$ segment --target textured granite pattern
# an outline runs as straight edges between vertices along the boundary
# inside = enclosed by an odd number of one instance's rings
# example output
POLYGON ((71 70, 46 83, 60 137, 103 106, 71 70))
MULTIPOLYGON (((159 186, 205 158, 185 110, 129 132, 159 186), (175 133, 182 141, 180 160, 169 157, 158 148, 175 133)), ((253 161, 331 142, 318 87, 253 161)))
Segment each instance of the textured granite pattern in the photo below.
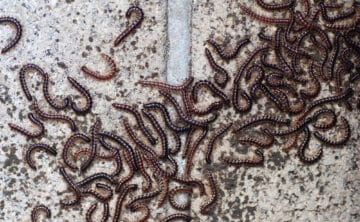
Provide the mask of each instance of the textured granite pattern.
MULTIPOLYGON (((96 116, 101 117, 103 128, 109 131, 123 129, 121 124, 124 117, 134 121, 130 115, 110 109, 111 103, 115 102, 135 104, 139 106, 144 102, 157 97, 156 91, 134 84, 140 79, 166 80, 167 41, 166 14, 167 6, 171 1, 156 0, 142 1, 51 0, 37 1, 20 0, 12 1, 0 0, 0 15, 12 16, 19 19, 24 29, 22 38, 17 46, 9 52, 0 56, 0 210, 0 221, 29 221, 32 207, 40 203, 49 206, 52 212, 52 219, 47 221, 84 221, 86 210, 93 201, 87 197, 80 206, 61 210, 59 201, 69 194, 66 184, 59 174, 59 167, 62 163, 60 152, 55 158, 38 151, 34 156, 38 171, 31 170, 24 161, 24 151, 26 146, 34 142, 41 142, 49 144, 60 151, 65 141, 72 133, 66 124, 50 121, 45 121, 46 133, 42 139, 26 140, 24 136, 9 130, 7 123, 11 122, 28 127, 32 126, 27 117, 30 106, 21 89, 18 76, 21 66, 27 63, 35 63, 48 72, 51 80, 50 93, 60 99, 69 94, 79 95, 66 80, 67 75, 76 78, 92 92, 94 104, 91 114, 84 116, 77 116, 71 112, 67 114, 73 117, 80 128, 80 132, 88 133, 96 116), (113 40, 124 28, 129 21, 124 15, 130 4, 138 4, 144 10, 146 18, 140 27, 124 43, 117 47, 113 47, 113 40), (100 82, 85 76, 79 68, 85 64, 95 69, 102 70, 106 68, 106 63, 99 57, 101 52, 111 55, 115 59, 118 70, 115 78, 110 81, 100 82)), ((220 163, 217 157, 224 153, 238 155, 246 153, 250 147, 237 144, 236 139, 230 134, 226 136, 214 153, 213 164, 209 166, 203 161, 204 142, 201 146, 194 161, 196 166, 192 172, 193 177, 202 178, 204 170, 213 170, 218 185, 221 199, 215 209, 208 217, 198 213, 198 206, 206 197, 193 196, 191 215, 195 221, 358 221, 360 216, 360 183, 359 166, 360 162, 359 123, 359 112, 345 113, 351 124, 352 136, 347 145, 341 148, 324 147, 324 155, 320 162, 307 167, 297 159, 295 150, 285 153, 278 144, 265 151, 266 160, 264 167, 253 168, 241 167, 229 167, 220 163)), ((259 43, 256 34, 261 30, 272 34, 276 28, 258 23, 240 13, 239 4, 246 0, 193 0, 191 8, 191 34, 190 38, 191 52, 191 75, 198 79, 207 79, 214 74, 207 62, 204 53, 206 40, 210 37, 223 42, 230 48, 241 38, 250 37, 252 41, 235 61, 219 63, 235 73, 244 56, 259 43)), ((41 93, 42 84, 40 76, 31 74, 26 77, 32 93, 37 97, 45 110, 51 111, 41 93)), ((219 122, 238 122, 248 117, 235 114, 227 108, 221 115, 219 122)), ((159 209, 153 210, 150 221, 157 221, 165 215, 174 212, 168 204, 159 209)), ((6 45, 13 31, 9 26, 0 25, 0 46, 6 45)), ((100 172, 113 170, 112 162, 99 162, 93 167, 100 172)), ((263 113, 267 104, 261 104, 253 107, 250 115, 263 113)), ((140 214, 126 211, 123 217, 130 219, 140 214)), ((320 144, 312 139, 310 146, 315 150, 320 144)), ((102 210, 101 205, 95 214, 100 219, 102 210)), ((220 124, 215 124, 209 132, 210 136, 220 124)), ((344 115, 345 110, 335 105, 336 109, 344 115)), ((211 101, 211 98, 202 98, 204 103, 211 101)), ((77 96, 78 101, 84 102, 82 96, 77 96)), ((115 205, 115 197, 109 204, 115 205)), ((87 177, 83 175, 72 174, 78 177, 87 177)))

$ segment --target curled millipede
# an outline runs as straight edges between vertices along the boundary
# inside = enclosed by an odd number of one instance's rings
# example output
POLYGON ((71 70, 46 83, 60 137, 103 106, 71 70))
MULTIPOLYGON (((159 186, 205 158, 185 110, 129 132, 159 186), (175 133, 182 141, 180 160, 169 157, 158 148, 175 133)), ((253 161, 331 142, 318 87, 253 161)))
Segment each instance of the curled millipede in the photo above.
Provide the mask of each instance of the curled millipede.
POLYGON ((86 160, 81 166, 80 168, 81 172, 84 172, 91 164, 94 160, 96 156, 97 152, 97 147, 99 140, 99 134, 98 136, 101 126, 101 122, 99 118, 98 117, 95 121, 95 122, 91 128, 91 152, 89 156, 86 160))
POLYGON ((287 2, 280 4, 275 4, 267 3, 262 0, 256 0, 256 3, 262 8, 266 10, 273 11, 283 10, 287 10, 293 7, 295 3, 295 0, 290 0, 287 2))
POLYGON ((239 41, 238 42, 235 47, 231 53, 225 53, 223 49, 221 47, 216 41, 212 39, 208 39, 207 42, 215 48, 215 49, 222 59, 227 60, 234 59, 237 55, 242 47, 250 43, 250 39, 246 39, 248 38, 244 39, 239 41))
POLYGON ((279 116, 269 115, 264 115, 260 116, 256 116, 251 118, 247 120, 243 123, 235 127, 234 128, 233 132, 235 133, 240 131, 254 124, 266 122, 269 122, 275 124, 280 124, 289 125, 290 123, 290 119, 286 119, 278 117, 279 116))
MULTIPOLYGON (((81 155, 87 155, 87 156, 91 154, 91 152, 92 152, 90 148, 85 147, 83 148, 82 148, 73 153, 72 156, 73 161, 77 161, 81 155)), ((110 154, 106 154, 98 153, 96 155, 97 158, 105 160, 110 160, 116 157, 116 153, 114 152, 110 154)))
POLYGON ((206 48, 205 50, 205 54, 210 65, 212 69, 216 71, 214 78, 216 84, 223 88, 225 87, 230 77, 229 76, 228 72, 222 67, 216 63, 210 51, 206 48))
POLYGON ((145 116, 147 117, 154 127, 159 135, 161 140, 162 150, 162 154, 161 152, 160 158, 165 158, 169 155, 168 140, 166 135, 164 131, 157 120, 156 119, 148 110, 144 109, 142 111, 145 116))
POLYGON ((354 8, 348 11, 340 13, 338 15, 331 17, 328 16, 327 8, 324 3, 325 2, 320 2, 319 5, 321 9, 322 17, 323 17, 325 21, 332 23, 336 22, 336 21, 345 19, 350 17, 354 15, 356 11, 355 10, 354 8))
POLYGON ((170 222, 172 221, 181 219, 187 222, 190 222, 192 219, 192 217, 188 215, 181 213, 174 213, 176 214, 172 214, 162 219, 160 222, 170 222))
POLYGON ((50 97, 48 88, 49 80, 48 74, 40 67, 38 65, 32 64, 26 64, 20 69, 19 73, 21 86, 23 90, 28 101, 32 101, 32 96, 28 88, 26 81, 26 76, 25 78, 26 73, 30 70, 34 70, 42 76, 43 80, 43 93, 46 100, 49 104, 51 106, 56 109, 64 109, 68 106, 70 102, 69 98, 65 98, 62 105, 57 104, 54 100, 50 97))
POLYGON ((197 115, 202 116, 210 114, 217 110, 218 110, 223 106, 223 102, 217 101, 216 101, 212 103, 205 108, 203 108, 201 109, 194 106, 192 108, 192 113, 196 114, 197 115))
POLYGON ((133 184, 128 184, 126 185, 125 185, 121 191, 121 192, 118 196, 117 200, 116 201, 114 214, 113 219, 113 221, 119 221, 120 217, 120 215, 122 207, 122 203, 124 202, 125 198, 128 193, 137 189, 137 185, 133 184))
POLYGON ((93 189, 89 188, 83 188, 85 189, 81 189, 81 194, 83 195, 87 195, 87 194, 92 196, 96 198, 98 200, 102 202, 104 202, 109 201, 112 197, 112 191, 107 195, 103 195, 97 191, 93 189))
POLYGON ((150 157, 145 155, 145 159, 150 163, 150 167, 152 167, 153 171, 154 171, 163 177, 168 178, 172 177, 177 173, 178 167, 177 163, 169 154, 168 158, 163 160, 164 161, 166 160, 171 163, 169 164, 173 167, 168 167, 164 170, 161 166, 165 164, 161 164, 159 160, 154 158, 155 157, 150 157))
POLYGON ((232 103, 236 112, 245 113, 250 111, 252 106, 252 101, 250 96, 243 90, 239 90, 239 86, 235 84, 233 86, 232 99, 232 103), (246 105, 245 105, 242 107, 239 103, 239 93, 241 96, 245 101, 246 105))
POLYGON ((319 129, 326 130, 331 128, 336 125, 337 119, 337 117, 334 111, 329 109, 323 108, 315 112, 312 118, 314 119, 314 122, 313 127, 319 129), (324 115, 330 117, 330 121, 326 123, 317 123, 317 119, 318 121, 320 117, 321 116, 324 115))
POLYGON ((72 100, 71 106, 74 111, 78 114, 84 114, 88 113, 91 109, 93 104, 92 101, 92 99, 88 90, 85 88, 78 82, 73 78, 71 77, 67 77, 68 80, 71 84, 74 87, 85 97, 86 101, 86 103, 84 107, 83 108, 79 108, 77 104, 73 101, 72 100))
POLYGON ((205 80, 201 80, 197 82, 196 82, 193 87, 192 90, 192 99, 196 102, 198 101, 197 96, 198 98, 198 92, 200 89, 200 88, 204 86, 211 90, 211 91, 219 97, 220 97, 224 104, 229 104, 230 102, 230 101, 226 95, 219 89, 209 81, 205 80))
POLYGON ((77 166, 70 161, 69 156, 69 150, 75 141, 75 140, 79 140, 79 139, 85 142, 90 142, 91 140, 89 137, 84 134, 80 133, 75 133, 77 134, 74 134, 70 137, 69 138, 66 142, 64 146, 63 152, 62 155, 64 163, 71 169, 73 170, 77 169, 77 166))
POLYGON ((256 56, 256 55, 265 50, 269 48, 269 46, 263 46, 255 49, 246 59, 242 64, 236 74, 234 79, 234 83, 239 83, 240 79, 241 79, 242 75, 246 68, 256 56))
POLYGON ((19 21, 16 19, 15 18, 6 16, 7 17, 0 17, 0 24, 3 23, 9 23, 14 26, 15 26, 16 30, 16 32, 15 36, 1 51, 2 55, 3 54, 7 52, 16 45, 19 41, 22 35, 22 27, 19 21))
POLYGON ((263 164, 264 160, 264 155, 262 150, 260 149, 256 149, 255 152, 255 157, 248 159, 250 158, 244 158, 240 159, 230 156, 221 156, 220 159, 223 162, 229 165, 239 166, 242 165, 255 165, 255 166, 263 164))
POLYGON ((136 203, 132 206, 131 211, 135 212, 136 211, 141 211, 143 212, 143 216, 139 219, 136 220, 139 222, 146 222, 150 216, 150 211, 149 207, 142 203, 136 203))
POLYGON ((32 153, 36 150, 43 150, 47 153, 52 155, 55 156, 57 155, 57 153, 56 149, 51 147, 48 145, 42 143, 38 143, 30 146, 26 151, 26 153, 25 158, 28 164, 32 169, 36 170, 36 167, 34 162, 31 158, 32 153))
POLYGON ((41 211, 45 212, 46 218, 51 218, 51 213, 50 209, 46 206, 42 204, 40 205, 38 205, 33 208, 31 214, 31 221, 33 222, 37 222, 38 215, 40 212, 41 211))
POLYGON ((34 100, 32 104, 32 107, 34 111, 35 111, 38 116, 44 119, 57 120, 61 120, 66 122, 69 124, 72 131, 77 131, 78 128, 77 127, 75 124, 75 123, 70 117, 63 115, 52 114, 46 113, 40 109, 40 108, 36 100, 34 100))
POLYGON ((81 69, 84 73, 99 80, 108 80, 114 77, 116 73, 116 65, 114 60, 109 56, 103 53, 101 53, 101 57, 107 62, 110 67, 109 71, 105 74, 101 74, 100 72, 96 71, 94 71, 85 66, 82 66, 81 69))
POLYGON ((34 138, 39 137, 42 135, 43 135, 45 128, 44 129, 44 124, 37 118, 32 114, 34 113, 29 113, 28 116, 29 120, 37 126, 39 127, 39 130, 36 132, 32 132, 18 125, 11 123, 8 124, 11 129, 16 131, 28 137, 34 138))
POLYGON ((152 145, 155 145, 156 143, 156 139, 145 126, 141 116, 139 112, 134 108, 131 106, 123 104, 115 103, 113 103, 112 106, 117 109, 122 110, 123 110, 130 113, 135 116, 137 123, 140 128, 140 129, 142 132, 147 138, 152 145))
POLYGON ((166 125, 172 130, 176 132, 184 132, 189 130, 191 126, 190 124, 189 124, 182 126, 175 125, 171 120, 170 115, 167 109, 163 104, 155 102, 151 102, 153 103, 148 103, 144 105, 144 108, 149 109, 156 109, 160 110, 164 118, 166 125))
POLYGON ((163 90, 178 91, 184 90, 189 87, 192 83, 194 79, 194 77, 187 77, 182 83, 178 85, 175 85, 157 81, 154 81, 140 80, 136 83, 138 83, 144 86, 148 86, 158 88, 163 90))
POLYGON ((142 9, 136 6, 132 6, 127 10, 126 15, 127 19, 128 18, 130 17, 132 13, 135 13, 137 17, 136 18, 120 35, 116 38, 114 42, 114 46, 116 46, 120 44, 137 26, 139 26, 142 21, 144 17, 144 13, 143 13, 142 9))
POLYGON ((205 159, 208 164, 211 164, 211 155, 213 151, 215 143, 215 142, 225 134, 225 132, 227 132, 232 125, 232 123, 229 123, 221 128, 216 132, 214 134, 211 138, 208 144, 206 151, 205 159))
POLYGON ((188 185, 193 187, 194 185, 198 187, 201 196, 207 193, 205 191, 205 186, 201 180, 199 179, 189 177, 179 176, 178 175, 173 178, 176 182, 177 182, 188 185))
POLYGON ((207 119, 203 120, 196 120, 186 115, 183 111, 181 107, 174 97, 168 93, 164 91, 160 91, 160 94, 170 101, 175 108, 181 119, 185 122, 192 125, 199 127, 203 127, 216 120, 218 116, 217 114, 213 114, 212 116, 207 119))
POLYGON ((351 134, 351 130, 349 122, 343 117, 341 117, 342 124, 345 129, 344 128, 343 136, 341 139, 335 140, 330 139, 324 136, 318 132, 314 132, 314 136, 320 141, 327 145, 334 146, 340 146, 346 144, 347 142, 350 138, 351 134))
POLYGON ((81 191, 77 184, 73 182, 73 181, 70 177, 66 172, 64 167, 60 167, 60 173, 63 177, 67 183, 71 188, 74 192, 75 194, 75 198, 74 200, 66 201, 62 201, 60 202, 62 206, 70 206, 75 205, 79 203, 81 198, 81 191))
POLYGON ((200 213, 203 214, 209 214, 210 209, 216 202, 219 197, 218 196, 218 192, 215 179, 214 179, 213 175, 209 172, 208 171, 207 176, 210 186, 210 196, 208 200, 201 204, 200 209, 200 213))
POLYGON ((188 201, 185 203, 179 204, 176 200, 176 195, 180 194, 181 193, 186 193, 190 195, 192 194, 192 188, 188 186, 177 186, 170 190, 168 194, 169 198, 169 202, 174 209, 182 211, 185 210, 189 209, 190 207, 191 202, 189 201, 188 201))
POLYGON ((316 162, 321 158, 322 154, 322 148, 321 148, 314 154, 310 157, 308 157, 305 153, 306 148, 308 147, 311 135, 310 131, 308 127, 306 127, 302 130, 305 132, 305 137, 303 141, 298 150, 298 155, 301 161, 308 164, 312 164, 316 162))

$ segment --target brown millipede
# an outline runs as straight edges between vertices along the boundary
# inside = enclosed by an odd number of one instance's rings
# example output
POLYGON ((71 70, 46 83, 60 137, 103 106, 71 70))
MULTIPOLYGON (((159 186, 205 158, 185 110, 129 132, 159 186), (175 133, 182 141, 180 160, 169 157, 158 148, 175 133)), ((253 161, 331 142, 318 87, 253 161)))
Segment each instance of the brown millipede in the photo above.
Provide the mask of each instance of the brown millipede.
POLYGON ((240 6, 241 10, 247 14, 251 17, 260 21, 264 23, 268 23, 278 25, 284 25, 289 23, 290 21, 290 19, 272 18, 266 17, 256 13, 249 8, 242 4, 240 4, 240 6))
POLYGON ((238 132, 254 124, 258 123, 267 122, 279 124, 289 125, 290 123, 290 119, 281 118, 277 116, 273 115, 264 115, 260 116, 256 116, 251 118, 248 118, 246 121, 239 125, 235 127, 234 128, 233 133, 238 132))
POLYGON ((192 188, 188 186, 176 186, 168 192, 169 200, 169 202, 174 209, 182 211, 185 210, 189 209, 190 207, 191 202, 189 201, 188 201, 185 203, 183 203, 179 204, 176 200, 176 195, 178 195, 180 193, 186 193, 190 195, 192 194, 192 188))
POLYGON ((280 4, 273 4, 264 2, 264 0, 256 0, 256 3, 262 8, 266 10, 273 11, 283 10, 287 10, 293 7, 295 3, 295 0, 290 0, 287 2, 280 4))
POLYGON ((165 83, 164 82, 154 81, 140 80, 136 83, 138 83, 144 86, 148 86, 163 89, 161 90, 179 91, 184 90, 190 86, 194 79, 194 77, 193 77, 189 76, 191 77, 186 78, 181 84, 177 85, 165 83))
POLYGON ((82 66, 81 69, 84 73, 90 76, 99 80, 108 80, 114 77, 116 73, 116 65, 114 60, 109 56, 103 53, 101 53, 101 57, 105 60, 110 67, 110 70, 105 74, 101 74, 100 72, 96 71, 94 71, 85 66, 82 66))
POLYGON ((15 36, 1 51, 2 55, 3 54, 7 52, 17 44, 20 39, 22 35, 22 27, 19 21, 16 19, 15 18, 6 16, 7 17, 0 17, 0 24, 3 23, 9 23, 15 26, 16 30, 16 32, 15 36))
POLYGON ((138 125, 143 134, 144 134, 152 145, 155 145, 156 143, 156 138, 150 133, 149 129, 145 127, 144 123, 140 114, 136 109, 131 106, 124 104, 117 103, 113 103, 112 106, 117 109, 125 111, 131 113, 136 119, 138 125))
POLYGON ((192 219, 192 217, 188 215, 181 213, 174 213, 176 214, 172 214, 168 216, 167 216, 160 221, 163 222, 170 222, 176 220, 181 219, 187 222, 190 222, 192 219))
POLYGON ((39 137, 42 135, 43 135, 45 128, 44 129, 44 124, 37 118, 32 114, 34 113, 29 113, 28 116, 29 120, 37 126, 38 126, 39 130, 36 132, 32 132, 18 125, 10 123, 8 124, 11 129, 21 133, 22 134, 28 137, 34 138, 39 137))
POLYGON ((31 216, 31 221, 33 222, 37 222, 38 215, 40 211, 41 211, 45 212, 46 218, 51 218, 51 213, 50 209, 46 206, 42 204, 36 206, 32 209, 31 216))
POLYGON ((143 13, 142 9, 136 6, 132 6, 127 10, 126 15, 127 19, 128 18, 130 17, 132 13, 135 13, 137 17, 136 18, 120 35, 116 38, 114 42, 114 46, 116 46, 120 44, 137 26, 139 26, 142 21, 144 17, 144 13, 143 13))
POLYGON ((125 199, 126 195, 130 192, 135 190, 136 188, 137 190, 137 185, 133 184, 129 184, 125 185, 121 191, 121 192, 118 196, 117 201, 116 199, 115 209, 113 217, 113 221, 115 222, 119 221, 120 217, 121 210, 122 208, 122 204, 125 199))
POLYGON ((203 214, 208 214, 210 213, 210 209, 216 202, 219 197, 218 198, 218 193, 217 189, 216 182, 213 176, 209 171, 207 174, 207 176, 210 186, 210 195, 209 199, 202 203, 200 207, 200 213, 203 214))
POLYGON ((192 89, 192 98, 196 103, 198 100, 198 91, 199 91, 201 87, 206 87, 219 97, 220 97, 224 104, 229 104, 230 102, 230 101, 225 93, 224 93, 208 80, 198 80, 194 85, 192 89))
POLYGON ((255 166, 263 164, 264 160, 264 155, 262 150, 260 149, 256 149, 255 152, 255 159, 253 156, 251 159, 245 158, 241 158, 241 159, 233 157, 234 156, 221 156, 220 159, 223 162, 227 164, 236 166, 245 165, 253 165, 255 166))
POLYGON ((69 156, 70 149, 72 145, 75 141, 79 139, 85 142, 90 142, 91 140, 89 137, 84 134, 80 133, 75 133, 77 134, 74 134, 70 137, 67 140, 64 146, 62 155, 64 163, 70 168, 73 170, 77 169, 77 166, 70 161, 69 156))

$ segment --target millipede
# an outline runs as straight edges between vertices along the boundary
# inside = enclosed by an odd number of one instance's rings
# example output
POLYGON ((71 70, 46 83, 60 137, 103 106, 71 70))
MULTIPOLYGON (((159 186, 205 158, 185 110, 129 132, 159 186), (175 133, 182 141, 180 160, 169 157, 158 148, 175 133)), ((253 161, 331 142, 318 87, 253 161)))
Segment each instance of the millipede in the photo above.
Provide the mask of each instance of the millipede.
POLYGON ((139 112, 134 108, 131 106, 123 104, 117 103, 113 103, 112 106, 117 109, 125 111, 131 113, 136 119, 138 125, 143 134, 144 134, 152 145, 155 145, 156 143, 156 139, 145 126, 141 116, 139 112))
POLYGON ((136 83, 139 83, 140 85, 153 87, 158 88, 163 90, 176 91, 180 91, 184 90, 190 86, 194 80, 194 77, 189 77, 184 80, 183 81, 181 84, 177 85, 165 83, 164 82, 154 81, 140 80, 136 83))
POLYGON ((142 9, 137 6, 132 6, 127 10, 126 15, 127 19, 128 18, 132 15, 131 14, 135 13, 137 17, 136 18, 119 36, 118 35, 114 42, 114 46, 118 46, 134 29, 138 27, 144 18, 144 14, 142 10, 142 9))
POLYGON ((91 141, 90 137, 82 133, 76 133, 74 134, 68 138, 65 144, 63 149, 62 156, 64 162, 70 169, 75 170, 77 169, 77 166, 73 163, 71 162, 69 158, 70 150, 71 146, 73 145, 75 141, 80 139, 81 140, 88 143, 91 141))
POLYGON ((44 119, 57 120, 61 120, 66 122, 69 124, 72 131, 77 131, 78 128, 77 127, 74 121, 69 117, 65 115, 61 115, 55 114, 46 113, 42 110, 40 108, 37 101, 35 99, 32 103, 32 107, 36 114, 40 117, 44 119))
POLYGON ((209 172, 207 172, 207 178, 209 182, 210 188, 210 195, 209 199, 202 203, 202 204, 200 207, 200 212, 203 214, 208 214, 211 207, 215 204, 219 197, 218 190, 215 179, 214 179, 213 175, 209 172))
POLYGON ((257 166, 263 164, 264 160, 264 155, 262 150, 260 149, 256 149, 255 152, 255 156, 250 158, 241 158, 241 159, 230 156, 226 156, 224 155, 220 157, 220 160, 225 163, 229 165, 239 166, 242 165, 257 166))
MULTIPOLYGON (((239 52, 241 48, 250 43, 250 39, 246 38, 245 39, 239 40, 235 47, 234 48, 231 53, 225 53, 223 49, 221 47, 216 41, 212 39, 208 39, 207 42, 212 46, 213 46, 222 59, 227 60, 234 59, 237 55, 239 52)), ((207 49, 205 49, 206 51, 206 55, 208 54, 207 49)), ((210 60, 209 57, 208 59, 210 60)), ((211 65, 211 62, 210 63, 211 65)))
POLYGON ((114 77, 116 73, 116 65, 114 60, 109 56, 103 53, 100 53, 101 57, 106 61, 110 68, 108 72, 109 73, 103 74, 101 73, 88 68, 87 66, 82 66, 81 69, 84 73, 96 79, 101 80, 108 80, 114 77))
POLYGON ((51 213, 50 209, 46 206, 42 204, 36 206, 32 209, 31 216, 31 220, 32 222, 36 222, 38 221, 37 219, 40 212, 41 211, 45 213, 46 218, 51 218, 51 213))
POLYGON ((98 134, 100 130, 101 126, 101 122, 99 118, 98 117, 95 121, 95 122, 91 128, 91 152, 89 156, 86 160, 81 166, 80 169, 82 172, 86 170, 94 160, 96 156, 97 152, 97 147, 99 139, 99 135, 98 134))
POLYGON ((222 88, 224 88, 230 78, 228 72, 222 67, 216 63, 210 51, 206 48, 205 50, 205 54, 209 63, 211 67, 216 73, 214 77, 215 83, 221 87, 222 88))
POLYGON ((79 108, 77 104, 73 101, 72 100, 71 106, 74 111, 78 114, 85 114, 91 111, 92 105, 93 105, 92 98, 88 90, 84 87, 77 81, 73 78, 71 77, 67 77, 67 78, 71 85, 75 88, 85 97, 86 103, 82 108, 79 108))
POLYGON ((35 117, 33 113, 29 113, 28 116, 29 120, 36 125, 39 129, 37 132, 32 132, 18 125, 11 123, 8 124, 11 129, 16 131, 28 137, 35 138, 39 137, 43 135, 45 130, 44 124, 36 117, 35 117))
POLYGON ((205 156, 206 163, 211 164, 211 157, 215 144, 215 142, 221 138, 230 128, 232 125, 232 123, 229 123, 221 128, 216 132, 214 134, 209 141, 207 148, 205 154, 206 152, 206 158, 205 156))
POLYGON ((189 209, 190 207, 191 202, 189 201, 185 202, 187 203, 181 203, 180 205, 176 199, 176 195, 180 194, 181 193, 186 193, 190 195, 192 194, 192 188, 188 186, 177 186, 170 190, 168 194, 169 194, 168 196, 169 202, 173 208, 177 210, 182 211, 189 209))
POLYGON ((18 43, 21 38, 22 34, 22 27, 19 21, 16 19, 12 17, 6 16, 2 17, 0 17, 0 24, 3 23, 8 23, 14 26, 16 30, 15 36, 14 37, 1 51, 2 55, 3 54, 7 52, 11 49, 18 43))
POLYGON ((34 144, 27 148, 25 158, 28 164, 31 168, 35 170, 37 169, 34 162, 31 158, 32 153, 36 150, 43 150, 47 153, 52 155, 55 156, 57 155, 57 152, 55 148, 51 147, 48 145, 41 143, 37 143, 39 144, 34 144))

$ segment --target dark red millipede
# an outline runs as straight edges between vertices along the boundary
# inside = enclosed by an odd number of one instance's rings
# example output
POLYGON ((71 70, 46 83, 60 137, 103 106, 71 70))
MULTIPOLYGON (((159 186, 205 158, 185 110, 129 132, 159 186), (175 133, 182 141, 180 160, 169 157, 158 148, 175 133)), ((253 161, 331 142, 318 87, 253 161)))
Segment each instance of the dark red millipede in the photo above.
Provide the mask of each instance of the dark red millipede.
POLYGON ((116 180, 110 175, 106 173, 100 172, 102 173, 96 173, 87 177, 79 182, 76 183, 77 188, 78 187, 82 187, 87 185, 97 180, 102 179, 106 180, 112 184, 117 184, 116 180))
POLYGON ((272 24, 281 25, 285 25, 289 23, 290 21, 290 19, 274 18, 266 17, 259 14, 253 11, 249 8, 245 6, 242 4, 240 4, 240 7, 242 11, 251 17, 260 21, 260 22, 272 24))
POLYGON ((129 153, 125 152, 123 152, 126 163, 127 162, 129 169, 129 173, 118 182, 115 188, 115 192, 119 192, 126 186, 126 182, 127 183, 133 178, 135 174, 135 170, 133 166, 133 161, 130 156, 129 153))
POLYGON ((207 178, 209 182, 210 188, 210 195, 209 199, 202 203, 200 207, 200 213, 202 214, 206 214, 210 213, 210 209, 216 202, 219 198, 216 182, 213 176, 210 172, 207 172, 207 178))
POLYGON ((141 153, 138 147, 136 150, 135 148, 135 155, 139 168, 140 173, 145 180, 145 184, 142 188, 143 191, 148 191, 152 186, 152 181, 150 175, 148 174, 144 165, 143 162, 144 161, 141 153))
POLYGON ((153 145, 157 144, 156 143, 156 139, 151 133, 148 128, 146 128, 140 113, 134 107, 124 104, 117 103, 113 103, 112 106, 117 109, 125 111, 131 113, 136 119, 138 125, 143 134, 147 137, 148 141, 153 145))
POLYGON ((144 86, 148 86, 158 88, 163 90, 178 91, 184 90, 190 86, 194 79, 194 77, 193 77, 189 76, 191 77, 186 78, 181 84, 177 85, 165 83, 164 82, 154 81, 140 80, 136 83, 138 83, 144 86))
POLYGON ((45 214, 46 218, 51 218, 51 213, 50 209, 46 206, 42 204, 38 205, 37 205, 32 209, 31 214, 31 222, 35 222, 39 221, 37 219, 40 212, 41 211, 43 211, 45 214))
POLYGON ((232 123, 230 123, 226 125, 217 130, 214 134, 209 141, 208 145, 205 152, 205 159, 208 164, 211 164, 211 157, 215 144, 215 142, 221 138, 230 128, 232 125, 232 123))
POLYGON ((95 121, 95 122, 91 128, 91 152, 89 156, 83 164, 81 165, 80 170, 82 172, 83 172, 88 169, 91 164, 94 160, 97 154, 97 148, 99 140, 99 134, 98 136, 101 126, 101 122, 99 118, 98 117, 95 121))
POLYGON ((281 118, 281 117, 273 115, 262 115, 260 116, 255 116, 251 118, 249 118, 244 122, 239 125, 234 127, 233 132, 234 133, 238 132, 254 124, 266 122, 274 123, 275 124, 280 124, 289 125, 290 123, 290 119, 281 118))
POLYGON ((162 149, 162 154, 161 152, 160 158, 166 158, 169 154, 169 148, 167 136, 159 123, 156 119, 150 112, 145 109, 142 109, 142 113, 147 117, 157 132, 160 137, 162 149))
POLYGON ((169 202, 174 209, 182 211, 185 210, 189 209, 190 207, 191 202, 189 201, 188 201, 185 203, 180 203, 180 205, 176 199, 176 195, 177 195, 180 193, 186 193, 190 195, 192 194, 192 188, 188 186, 176 186, 168 192, 169 200, 169 202))
POLYGON ((311 136, 311 135, 310 131, 308 127, 306 127, 302 130, 305 132, 305 137, 303 141, 298 149, 298 153, 299 159, 303 162, 308 164, 312 164, 320 160, 321 157, 323 152, 322 149, 323 148, 319 148, 317 152, 310 157, 307 156, 305 152, 306 148, 308 148, 309 143, 311 136))
POLYGON ((209 130, 208 131, 208 127, 205 127, 200 130, 202 130, 200 134, 194 142, 193 145, 189 151, 186 157, 186 161, 184 173, 186 175, 190 175, 191 173, 192 168, 193 164, 193 158, 200 145, 205 138, 209 130))
POLYGON ((258 166, 264 163, 264 155, 262 150, 260 149, 256 149, 255 152, 255 158, 253 157, 249 159, 250 158, 236 158, 232 156, 221 156, 220 159, 223 162, 229 165, 238 166, 245 165, 254 166, 258 166))
POLYGON ((81 69, 84 73, 90 76, 99 80, 108 80, 114 77, 116 73, 116 65, 114 60, 109 56, 103 53, 100 53, 101 57, 106 61, 110 68, 108 72, 109 73, 103 74, 101 73, 88 68, 87 66, 82 66, 81 69))
POLYGON ((77 169, 77 166, 73 163, 70 161, 69 157, 70 149, 74 142, 79 139, 85 142, 90 142, 91 140, 87 135, 80 133, 76 133, 74 134, 68 138, 65 144, 63 149, 62 156, 64 162, 69 168, 73 170, 77 169))
POLYGON ((198 100, 198 93, 201 87, 205 87, 204 86, 211 90, 211 91, 219 97, 220 97, 224 104, 229 104, 230 102, 230 101, 226 94, 224 93, 208 80, 198 80, 194 85, 192 89, 192 98, 196 103, 198 100))
POLYGON ((52 155, 55 156, 57 155, 57 152, 55 148, 49 146, 49 145, 41 143, 36 143, 38 144, 32 144, 28 149, 27 147, 25 158, 28 164, 31 168, 35 170, 37 169, 34 162, 31 158, 32 153, 36 150, 43 150, 47 153, 52 155))
POLYGON ((60 170, 60 173, 67 183, 71 188, 74 192, 75 194, 75 198, 74 200, 66 201, 60 201, 61 205, 64 206, 70 206, 75 205, 79 203, 81 199, 81 193, 80 189, 76 183, 74 183, 74 182, 67 173, 64 167, 60 167, 59 172, 60 170))
POLYGON ((17 19, 16 19, 12 17, 7 16, 3 17, 0 17, 0 24, 3 23, 9 23, 15 26, 16 30, 15 36, 1 51, 2 55, 3 54, 7 52, 15 46, 19 41, 22 35, 22 27, 20 23, 17 19))
POLYGON ((342 124, 345 129, 344 130, 342 138, 335 140, 328 138, 324 136, 318 132, 314 132, 314 135, 318 140, 327 145, 334 146, 340 146, 346 144, 350 138, 351 134, 351 128, 349 122, 343 117, 341 117, 342 124))
POLYGON ((264 2, 264 0, 256 0, 256 3, 262 8, 266 10, 273 11, 283 10, 287 10, 291 9, 294 5, 295 4, 295 0, 290 0, 287 2, 280 4, 273 4, 264 2))
POLYGON ((36 132, 32 132, 18 125, 11 123, 8 124, 11 129, 16 131, 28 137, 35 138, 39 137, 43 135, 45 130, 44 125, 38 118, 33 115, 33 113, 29 113, 28 116, 29 120, 37 126, 38 126, 39 130, 36 132))
POLYGON ((163 188, 159 195, 158 200, 157 206, 160 207, 164 204, 168 196, 169 188, 169 180, 171 179, 167 178, 163 178, 162 181, 163 179, 163 188))
POLYGON ((186 214, 180 213, 174 213, 176 214, 172 214, 168 216, 167 216, 160 221, 163 222, 170 222, 175 220, 182 219, 187 222, 190 222, 192 219, 192 217, 186 214))
POLYGON ((124 203, 125 198, 129 192, 134 191, 136 188, 137 190, 137 185, 133 184, 129 184, 125 185, 118 196, 117 201, 116 199, 115 209, 113 217, 113 221, 119 221, 121 213, 122 205, 123 201, 124 203))
POLYGON ((131 14, 135 13, 137 17, 136 18, 119 36, 118 35, 114 42, 114 46, 116 46, 120 44, 133 30, 139 26, 142 21, 144 17, 144 13, 143 13, 142 9, 136 6, 132 6, 127 10, 126 15, 127 19, 128 18, 132 15, 131 14))
POLYGON ((93 214, 97 207, 97 203, 93 203, 88 209, 86 212, 85 218, 86 222, 92 222, 92 218, 91 220, 93 214))

